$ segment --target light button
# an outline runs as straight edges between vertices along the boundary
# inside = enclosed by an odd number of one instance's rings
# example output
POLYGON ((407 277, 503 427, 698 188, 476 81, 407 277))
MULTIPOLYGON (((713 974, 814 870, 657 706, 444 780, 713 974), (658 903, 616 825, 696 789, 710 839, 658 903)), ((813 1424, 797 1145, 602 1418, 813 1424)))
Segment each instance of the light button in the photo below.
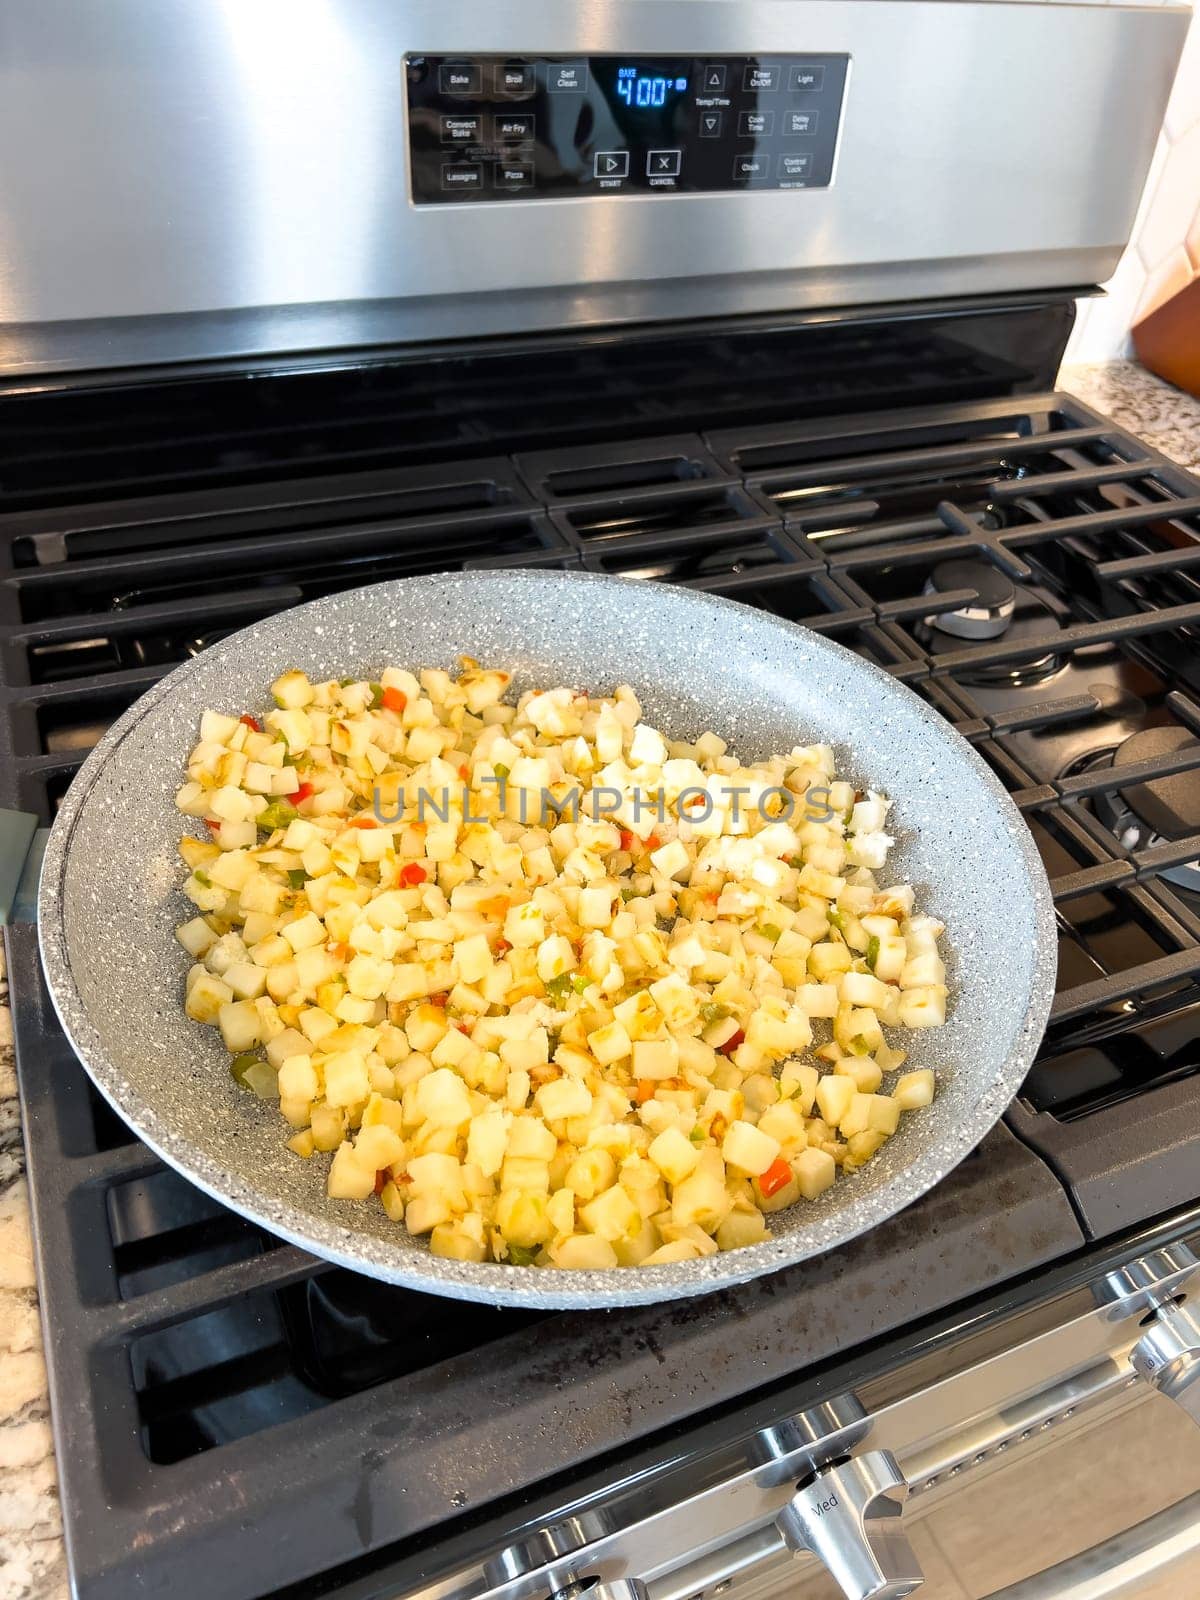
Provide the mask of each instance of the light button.
POLYGON ((794 92, 803 91, 814 93, 822 92, 826 67, 822 65, 791 66, 789 77, 789 89, 794 92))

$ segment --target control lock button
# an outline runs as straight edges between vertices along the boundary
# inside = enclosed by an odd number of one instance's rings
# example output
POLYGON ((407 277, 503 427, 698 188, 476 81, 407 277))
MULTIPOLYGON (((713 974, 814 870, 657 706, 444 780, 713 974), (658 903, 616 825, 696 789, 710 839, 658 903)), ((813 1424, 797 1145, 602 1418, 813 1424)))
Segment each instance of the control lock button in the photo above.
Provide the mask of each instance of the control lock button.
POLYGON ((811 151, 793 154, 785 154, 779 157, 778 174, 781 181, 797 181, 809 178, 812 172, 813 158, 811 151))

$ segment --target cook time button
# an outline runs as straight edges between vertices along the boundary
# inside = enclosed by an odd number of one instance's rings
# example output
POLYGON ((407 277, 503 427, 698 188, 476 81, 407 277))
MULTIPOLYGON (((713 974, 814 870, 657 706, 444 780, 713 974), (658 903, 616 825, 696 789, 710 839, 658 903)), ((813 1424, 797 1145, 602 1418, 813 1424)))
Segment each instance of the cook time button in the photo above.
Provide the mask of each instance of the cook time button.
POLYGON ((739 115, 738 130, 739 135, 745 137, 763 137, 772 135, 774 121, 774 112, 743 112, 739 115))

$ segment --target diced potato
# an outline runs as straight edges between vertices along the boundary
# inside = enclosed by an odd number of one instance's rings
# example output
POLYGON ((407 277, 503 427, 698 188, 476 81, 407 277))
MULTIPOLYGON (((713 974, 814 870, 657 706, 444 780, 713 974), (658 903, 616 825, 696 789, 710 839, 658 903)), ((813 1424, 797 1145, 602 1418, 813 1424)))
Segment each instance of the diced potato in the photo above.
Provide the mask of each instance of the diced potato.
POLYGON ((935 1082, 934 1073, 928 1069, 920 1069, 903 1074, 897 1079, 891 1096, 902 1111, 916 1110, 932 1103, 935 1091, 935 1082))
POLYGON ((373 678, 313 682, 299 669, 280 675, 263 721, 207 710, 175 802, 183 816, 208 820, 209 837, 180 839, 186 895, 200 913, 176 929, 191 962, 183 991, 188 1018, 217 1028, 231 1052, 266 1050, 255 1072, 277 1097, 288 1147, 303 1158, 330 1152, 329 1194, 372 1202, 443 1258, 598 1271, 684 1261, 761 1242, 770 1215, 818 1194, 877 1155, 902 1115, 933 1100, 933 1073, 906 1072, 889 1096, 882 1084, 907 1058, 882 1030, 940 1026, 947 1010, 940 922, 918 910, 913 886, 876 881, 890 847, 887 797, 837 778, 832 748, 815 744, 745 766, 714 733, 675 743, 645 722, 636 694, 540 686, 505 704, 511 673, 463 659, 461 674, 386 666, 373 678), (641 804, 648 789, 669 806, 686 790, 692 800, 671 814, 641 804), (784 788, 805 800, 798 815, 779 803, 784 788), (588 815, 588 790, 617 797, 588 815))
POLYGON ((806 1199, 813 1200, 835 1183, 837 1169, 833 1157, 824 1150, 810 1147, 795 1158, 792 1163, 792 1169, 801 1194, 806 1199))

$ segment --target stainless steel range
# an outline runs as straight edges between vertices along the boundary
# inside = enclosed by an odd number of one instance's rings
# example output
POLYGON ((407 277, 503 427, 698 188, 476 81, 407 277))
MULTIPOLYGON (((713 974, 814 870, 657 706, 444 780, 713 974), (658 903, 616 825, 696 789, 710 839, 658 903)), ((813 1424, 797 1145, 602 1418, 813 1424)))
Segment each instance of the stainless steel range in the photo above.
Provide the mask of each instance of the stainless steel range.
MULTIPOLYGON (((1200 1416, 1200 483, 1052 386, 1079 294, 1108 274, 1127 235, 1181 40, 1185 12, 1092 6, 630 0, 607 6, 308 4, 45 0, 0 20, 0 200, 6 239, 0 297, 0 798, 14 839, 47 824, 82 758, 114 717, 174 664, 286 605, 379 578, 485 564, 579 567, 713 590, 828 633, 907 681, 976 745, 1013 793, 1042 851, 1060 915, 1060 988, 1042 1050, 1016 1102, 981 1147, 921 1203, 840 1253, 704 1300, 589 1316, 493 1310, 396 1291, 308 1257, 223 1210, 158 1162, 98 1099, 52 1017, 27 916, 36 845, 6 934, 69 1556, 78 1599, 337 1596, 341 1600, 690 1600, 781 1595, 822 1561, 846 1596, 901 1597, 920 1581, 904 1529, 1000 1463, 1116 1414, 1149 1386, 1200 1416)), ((1110 1596, 1200 1544, 1200 1506, 1188 1500, 1011 1594, 1110 1596)))

